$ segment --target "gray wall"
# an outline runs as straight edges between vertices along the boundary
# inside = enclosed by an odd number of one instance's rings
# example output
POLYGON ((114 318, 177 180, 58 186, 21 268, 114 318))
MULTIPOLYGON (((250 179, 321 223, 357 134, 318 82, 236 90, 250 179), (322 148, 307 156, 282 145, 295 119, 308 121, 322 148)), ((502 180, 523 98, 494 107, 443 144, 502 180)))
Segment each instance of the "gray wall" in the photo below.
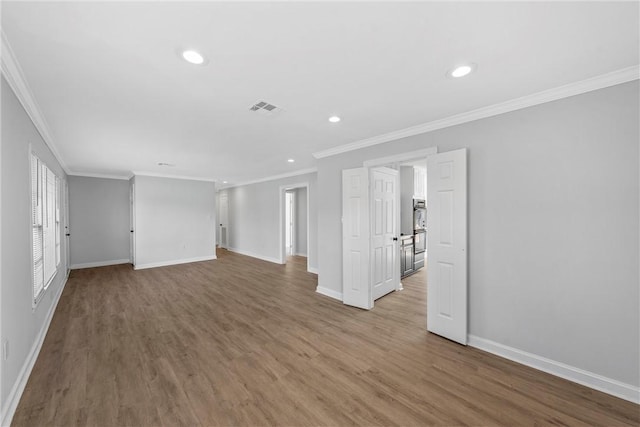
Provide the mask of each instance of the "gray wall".
POLYGON ((280 259, 280 226, 279 222, 280 208, 280 187, 292 184, 309 182, 309 220, 308 267, 313 270, 317 270, 317 197, 317 182, 316 173, 308 174, 259 183, 230 188, 222 191, 227 191, 229 198, 229 249, 276 262, 280 259))
POLYGON ((69 181, 70 215, 70 247, 71 267, 75 268, 98 263, 111 263, 126 262, 130 257, 130 219, 129 182, 125 180, 70 176, 69 181))
MULTIPOLYGON (((6 413, 10 392, 19 379, 19 374, 29 357, 45 324, 49 311, 53 308, 56 296, 61 290, 66 279, 66 242, 63 236, 64 230, 61 226, 61 262, 53 281, 45 291, 38 304, 33 308, 31 253, 31 209, 30 158, 29 143, 33 152, 61 179, 66 180, 66 174, 46 145, 4 78, 1 78, 1 139, 2 143, 1 170, 1 224, 2 234, 1 247, 1 305, 0 309, 1 341, 7 340, 9 344, 9 358, 4 362, 0 356, 1 370, 0 402, 3 417, 6 413)), ((63 216, 60 223, 64 224, 63 216)))
POLYGON ((296 255, 307 256, 307 229, 308 231, 307 222, 307 188, 299 188, 295 190, 295 214, 296 218, 294 223, 296 228, 295 233, 296 240, 295 245, 296 255))
POLYGON ((215 258, 215 233, 216 227, 215 184, 210 182, 142 176, 135 176, 135 227, 136 269, 160 265, 215 258))
POLYGON ((636 386, 640 384, 639 363, 639 182, 638 81, 624 84, 457 126, 319 160, 318 171, 318 230, 319 286, 342 293, 341 224, 341 169, 361 167, 364 160, 436 146, 440 152, 465 147, 469 148, 469 326, 471 334, 636 386))

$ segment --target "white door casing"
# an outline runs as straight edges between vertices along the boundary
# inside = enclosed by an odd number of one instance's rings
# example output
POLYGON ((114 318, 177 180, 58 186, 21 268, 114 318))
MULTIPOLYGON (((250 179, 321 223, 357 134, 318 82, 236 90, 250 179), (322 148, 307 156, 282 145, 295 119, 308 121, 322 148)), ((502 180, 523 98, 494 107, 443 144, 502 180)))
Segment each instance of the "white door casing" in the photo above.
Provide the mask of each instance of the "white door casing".
POLYGON ((373 300, 377 299, 399 288, 400 276, 398 258, 398 251, 396 205, 398 193, 399 174, 397 170, 384 167, 371 169, 371 277, 373 300))
POLYGON ((136 256, 135 233, 135 184, 131 182, 130 191, 130 260, 132 265, 136 266, 136 256))
POLYGON ((427 329, 431 332, 465 345, 467 341, 467 161, 467 149, 461 149, 433 155, 427 158, 427 226, 428 234, 427 241, 428 253, 427 280, 428 289, 427 298, 427 329))
POLYGON ((63 204, 64 212, 64 224, 65 246, 65 252, 66 270, 68 274, 70 270, 70 238, 69 217, 70 213, 69 204, 69 196, 68 181, 63 179, 63 192, 64 206, 63 204))
POLYGON ((220 227, 220 248, 228 248, 228 194, 225 192, 221 192, 219 198, 219 203, 220 217, 219 221, 220 227))
POLYGON ((369 214, 369 172, 368 167, 342 170, 342 211, 343 263, 343 303, 364 309, 371 309, 373 305, 370 278, 370 230, 369 225, 370 221, 369 214))

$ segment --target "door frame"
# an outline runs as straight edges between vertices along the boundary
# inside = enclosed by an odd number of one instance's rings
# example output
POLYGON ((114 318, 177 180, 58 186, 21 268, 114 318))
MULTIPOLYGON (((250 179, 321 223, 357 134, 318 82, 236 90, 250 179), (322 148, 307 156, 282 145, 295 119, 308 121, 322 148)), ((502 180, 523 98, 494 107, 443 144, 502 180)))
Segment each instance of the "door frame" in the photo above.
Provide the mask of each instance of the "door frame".
POLYGON ((218 247, 224 249, 228 250, 229 246, 229 194, 226 188, 217 191, 216 210, 216 230, 217 240, 219 240, 218 247), (225 203, 224 210, 221 201, 224 198, 225 203), (225 228, 224 241, 223 240, 223 228, 225 228), (225 219, 225 224, 222 220, 223 216, 225 219))
POLYGON ((135 194, 135 181, 130 181, 130 261, 135 269, 136 261, 136 217, 135 194))
POLYGON ((70 261, 70 222, 69 217, 70 213, 69 196, 68 179, 62 179, 63 187, 63 197, 64 219, 64 228, 65 250, 65 264, 67 276, 69 274, 71 262, 70 261))
POLYGON ((285 190, 285 255, 286 253, 286 247, 287 243, 291 244, 290 247, 291 255, 296 255, 297 249, 297 233, 295 229, 297 226, 297 211, 295 207, 297 202, 296 192, 295 189, 285 190), (289 230, 290 236, 290 241, 288 242, 286 238, 287 229, 289 230), (291 206, 287 206, 287 193, 289 195, 290 205, 291 206), (289 214, 290 222, 288 225, 286 219, 289 214))
POLYGON ((309 271, 309 263, 310 247, 309 242, 310 226, 309 221, 310 213, 309 209, 310 191, 309 181, 294 183, 286 185, 281 185, 279 188, 279 264, 286 264, 286 235, 285 194, 288 190, 293 190, 301 188, 306 188, 307 192, 306 202, 307 212, 306 218, 307 222, 307 229, 306 233, 307 241, 307 271, 309 271))
MULTIPOLYGON (((427 157, 438 153, 438 147, 437 146, 424 149, 412 151, 394 155, 366 160, 363 163, 363 167, 368 168, 370 175, 373 168, 392 165, 393 166, 398 166, 402 163, 418 160, 426 159, 427 157)), ((396 230, 400 231, 400 215, 401 203, 400 196, 399 193, 396 202, 396 230)), ((399 279, 396 291, 403 290, 403 285, 399 279)), ((373 285, 373 281, 370 277, 369 284, 372 291, 373 285)), ((372 210, 370 205, 370 210, 369 215, 371 221, 372 210)), ((371 251, 373 247, 371 243, 371 251)), ((372 264, 370 268, 374 268, 372 264)), ((398 251, 399 249, 399 242, 398 244, 398 251)), ((397 267, 399 270, 399 265, 397 267)))

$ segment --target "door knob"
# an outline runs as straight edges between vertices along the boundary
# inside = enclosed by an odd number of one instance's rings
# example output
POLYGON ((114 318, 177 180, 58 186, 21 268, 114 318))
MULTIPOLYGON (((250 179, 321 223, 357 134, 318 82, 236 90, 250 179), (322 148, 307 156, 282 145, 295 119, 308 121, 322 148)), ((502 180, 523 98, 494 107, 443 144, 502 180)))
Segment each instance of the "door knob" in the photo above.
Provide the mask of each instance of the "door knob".
POLYGON ((398 241, 398 237, 393 237, 393 241, 398 241))

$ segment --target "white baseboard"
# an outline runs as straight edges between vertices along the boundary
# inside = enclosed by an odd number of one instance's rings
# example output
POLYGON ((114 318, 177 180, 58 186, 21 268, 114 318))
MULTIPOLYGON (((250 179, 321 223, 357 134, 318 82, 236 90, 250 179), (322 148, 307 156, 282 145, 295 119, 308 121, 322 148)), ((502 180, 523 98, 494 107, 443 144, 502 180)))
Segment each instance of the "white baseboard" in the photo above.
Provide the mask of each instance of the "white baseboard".
POLYGON ((229 248, 231 247, 227 248, 226 249, 232 252, 251 257, 278 264, 282 264, 283 263, 279 260, 281 259, 266 256, 262 255, 252 252, 239 249, 235 248, 229 248))
POLYGON ((109 266, 114 265, 127 264, 131 263, 131 259, 120 259, 116 260, 113 260, 97 262, 84 263, 76 264, 72 264, 69 268, 73 270, 76 269, 80 269, 98 267, 109 266))
POLYGON ((511 347, 486 339, 472 335, 468 335, 468 345, 502 357, 574 382, 635 403, 640 403, 640 388, 632 385, 628 384, 568 365, 511 347))
POLYGON ((308 266, 307 271, 314 274, 318 275, 319 273, 318 269, 317 268, 308 266))
POLYGON ((318 286, 316 289, 316 292, 329 297, 333 298, 342 302, 343 298, 342 293, 326 288, 318 286))
POLYGON ((46 315, 45 320, 35 341, 21 369, 17 379, 7 397, 5 406, 2 410, 2 415, 1 426, 6 427, 10 426, 14 415, 25 388, 30 375, 41 349, 60 298, 67 283, 69 276, 68 273, 54 298, 54 301, 46 315))
POLYGON ((165 261, 152 263, 138 264, 134 265, 134 270, 138 270, 152 268, 167 266, 189 263, 205 261, 214 260, 218 258, 214 255, 210 256, 198 257, 193 258, 165 261))
POLYGON ((296 251, 295 256, 306 257, 307 257, 307 253, 297 252, 296 251))

